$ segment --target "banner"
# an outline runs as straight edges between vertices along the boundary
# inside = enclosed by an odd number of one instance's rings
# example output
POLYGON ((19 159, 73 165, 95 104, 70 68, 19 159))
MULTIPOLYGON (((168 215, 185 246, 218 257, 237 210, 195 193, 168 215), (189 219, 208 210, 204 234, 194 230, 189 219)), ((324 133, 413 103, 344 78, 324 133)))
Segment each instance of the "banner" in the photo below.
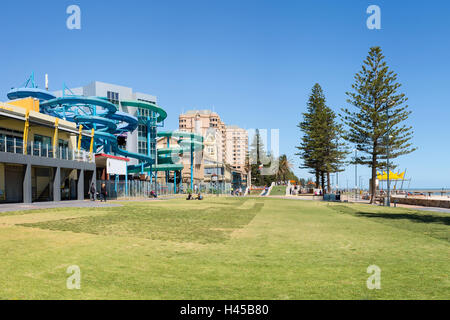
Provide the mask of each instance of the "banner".
POLYGON ((116 175, 114 174, 121 175, 126 175, 127 173, 127 162, 125 161, 114 159, 108 158, 107 161, 107 174, 111 174, 116 175))

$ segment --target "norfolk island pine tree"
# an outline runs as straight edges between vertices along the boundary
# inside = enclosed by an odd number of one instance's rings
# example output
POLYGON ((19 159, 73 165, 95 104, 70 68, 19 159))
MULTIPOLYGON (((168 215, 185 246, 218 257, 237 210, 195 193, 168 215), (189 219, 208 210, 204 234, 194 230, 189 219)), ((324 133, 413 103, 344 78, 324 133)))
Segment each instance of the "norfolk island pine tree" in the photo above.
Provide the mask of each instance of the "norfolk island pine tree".
POLYGON ((298 126, 303 133, 301 144, 298 148, 300 152, 296 154, 301 156, 303 163, 302 168, 307 168, 316 176, 316 186, 321 184, 324 191, 325 189, 325 175, 327 180, 327 189, 331 190, 330 179, 330 173, 338 172, 342 171, 342 168, 347 151, 345 147, 345 143, 341 143, 341 137, 343 132, 342 125, 336 122, 336 114, 326 104, 325 96, 320 85, 317 82, 313 87, 308 101, 307 112, 303 114, 303 120, 298 126))
POLYGON ((398 93, 401 84, 397 82, 397 74, 390 70, 386 63, 380 47, 371 47, 367 58, 363 61, 362 69, 354 77, 355 82, 352 86, 353 91, 345 93, 349 97, 347 101, 355 109, 342 108, 342 119, 347 128, 344 138, 349 142, 355 145, 360 154, 353 163, 369 166, 371 170, 371 194, 370 203, 374 202, 376 175, 377 177, 377 169, 386 168, 387 150, 389 146, 389 159, 395 159, 402 155, 408 154, 416 150, 412 145, 410 141, 413 135, 412 127, 404 124, 411 113, 408 109, 406 94, 398 93))

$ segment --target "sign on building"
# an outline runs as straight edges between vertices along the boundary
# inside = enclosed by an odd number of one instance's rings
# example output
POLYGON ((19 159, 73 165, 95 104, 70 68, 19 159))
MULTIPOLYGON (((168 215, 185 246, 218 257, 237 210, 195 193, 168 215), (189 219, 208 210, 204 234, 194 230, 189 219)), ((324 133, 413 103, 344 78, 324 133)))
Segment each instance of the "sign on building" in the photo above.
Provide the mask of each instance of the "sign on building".
POLYGON ((127 163, 126 161, 108 158, 107 161, 107 174, 118 175, 126 175, 127 173, 127 163))

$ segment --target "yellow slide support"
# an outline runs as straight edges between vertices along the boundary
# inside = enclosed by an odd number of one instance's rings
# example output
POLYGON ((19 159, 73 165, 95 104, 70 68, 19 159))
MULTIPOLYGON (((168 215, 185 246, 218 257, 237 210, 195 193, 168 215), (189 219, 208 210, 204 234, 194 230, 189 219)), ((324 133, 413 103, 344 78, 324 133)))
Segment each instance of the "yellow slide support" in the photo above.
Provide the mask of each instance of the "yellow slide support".
POLYGON ((80 125, 79 127, 79 131, 78 146, 78 151, 80 151, 81 147, 82 133, 83 125, 80 125))
POLYGON ((55 129, 53 143, 53 155, 55 159, 57 156, 58 137, 58 135, 59 120, 57 117, 55 120, 55 129))
POLYGON ((93 155, 94 139, 95 130, 93 129, 92 128, 91 137, 90 149, 90 153, 91 157, 93 155))
POLYGON ((25 155, 27 155, 27 146, 29 130, 29 116, 30 112, 29 109, 26 113, 25 118, 25 124, 23 138, 23 150, 25 155))

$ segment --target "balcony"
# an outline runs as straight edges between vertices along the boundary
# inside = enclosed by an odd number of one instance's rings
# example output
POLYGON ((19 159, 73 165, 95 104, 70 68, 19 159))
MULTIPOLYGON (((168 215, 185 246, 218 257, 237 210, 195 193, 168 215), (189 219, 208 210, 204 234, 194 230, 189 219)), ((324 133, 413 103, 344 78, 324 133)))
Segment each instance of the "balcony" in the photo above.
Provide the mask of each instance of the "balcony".
POLYGON ((66 147, 58 147, 55 151, 52 145, 44 145, 40 143, 36 143, 32 142, 28 143, 26 147, 26 154, 24 147, 22 138, 8 137, 5 136, 0 139, 0 152, 19 154, 25 154, 39 157, 60 159, 61 160, 68 160, 94 163, 95 159, 92 154, 84 150, 79 151, 75 149, 71 149, 66 147))

